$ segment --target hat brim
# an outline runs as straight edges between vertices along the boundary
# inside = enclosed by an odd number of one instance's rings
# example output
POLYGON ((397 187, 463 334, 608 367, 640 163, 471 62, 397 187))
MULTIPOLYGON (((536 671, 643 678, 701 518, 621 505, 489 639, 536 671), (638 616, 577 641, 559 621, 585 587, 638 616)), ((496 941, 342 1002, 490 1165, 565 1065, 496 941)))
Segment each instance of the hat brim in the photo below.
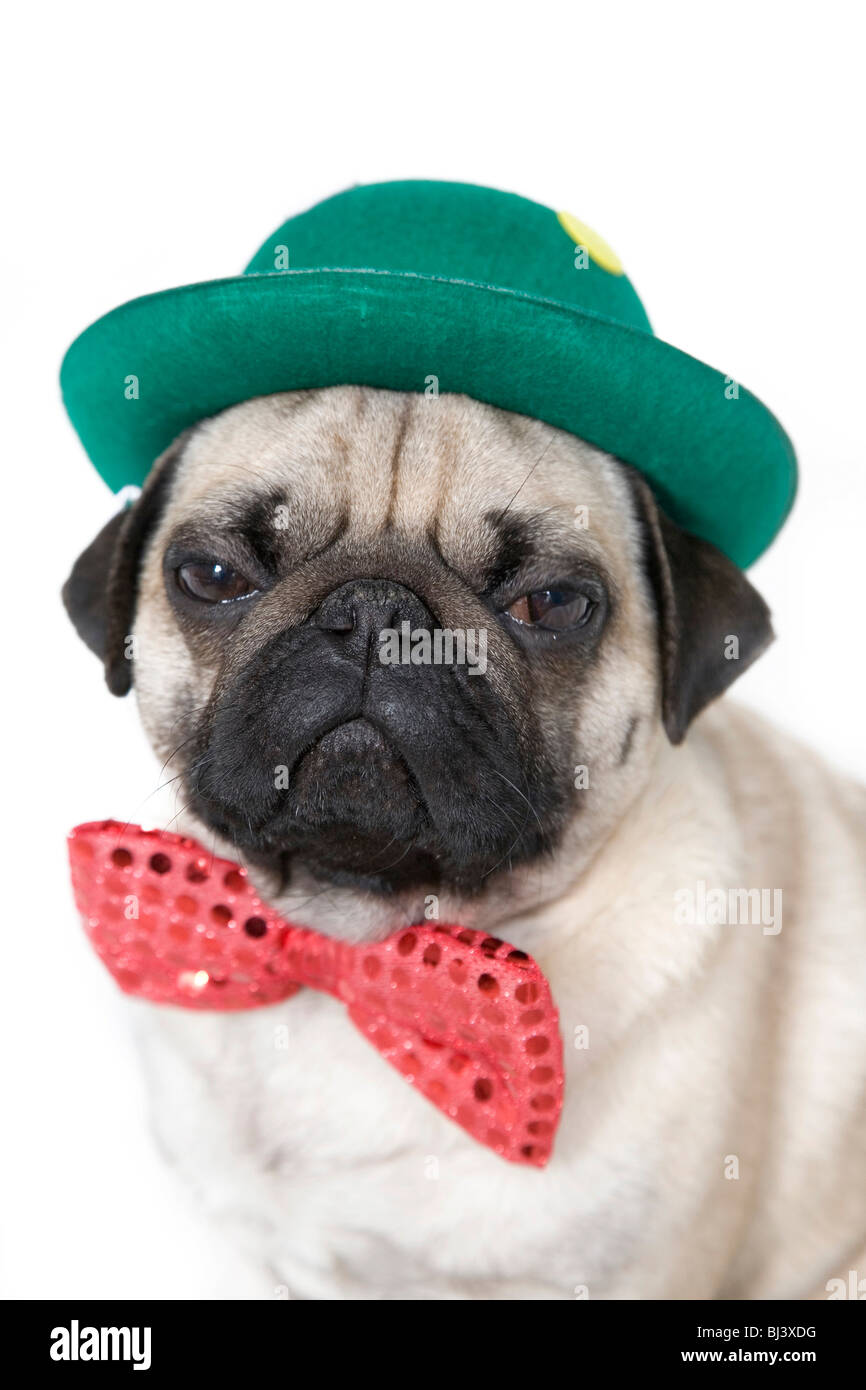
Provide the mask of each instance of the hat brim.
POLYGON ((771 412, 743 387, 734 388, 729 378, 648 333, 561 303, 472 282, 376 270, 324 269, 242 276, 186 286, 133 300, 96 321, 69 348, 60 373, 64 404, 89 456, 112 489, 142 483, 156 457, 187 426, 244 400, 277 392, 349 384, 418 392, 435 376, 440 392, 456 392, 567 430, 640 469, 673 519, 746 567, 768 546, 790 511, 797 483, 792 444, 771 412))

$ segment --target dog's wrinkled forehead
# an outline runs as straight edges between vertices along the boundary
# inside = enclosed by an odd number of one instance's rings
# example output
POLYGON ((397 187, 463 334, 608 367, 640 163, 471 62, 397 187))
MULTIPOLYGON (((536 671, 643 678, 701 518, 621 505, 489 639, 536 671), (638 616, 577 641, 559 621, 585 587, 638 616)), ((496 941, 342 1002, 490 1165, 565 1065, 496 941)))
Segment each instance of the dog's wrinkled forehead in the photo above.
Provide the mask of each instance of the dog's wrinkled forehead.
POLYGON ((510 538, 551 551, 610 560, 620 554, 623 571, 633 565, 639 545, 629 505, 627 484, 616 462, 583 442, 528 418, 495 411, 459 395, 434 397, 350 388, 275 396, 245 402, 196 427, 180 459, 161 533, 187 518, 217 529, 238 529, 260 537, 275 533, 282 552, 295 551, 299 561, 345 535, 361 541, 390 533, 428 541, 468 582, 481 586, 510 538))

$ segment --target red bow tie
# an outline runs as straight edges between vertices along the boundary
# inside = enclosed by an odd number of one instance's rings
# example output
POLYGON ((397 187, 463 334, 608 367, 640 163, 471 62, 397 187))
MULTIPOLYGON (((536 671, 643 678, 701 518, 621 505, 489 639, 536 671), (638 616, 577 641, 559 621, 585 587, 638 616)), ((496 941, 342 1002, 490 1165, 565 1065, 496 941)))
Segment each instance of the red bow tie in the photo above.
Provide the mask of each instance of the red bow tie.
POLYGON ((545 977, 531 957, 484 933, 436 923, 405 927, 381 943, 353 945, 286 922, 260 901, 239 865, 210 855, 193 839, 108 821, 77 826, 68 839, 75 901, 93 946, 123 991, 154 1002, 208 1010, 245 1009, 286 1000, 304 984, 341 998, 358 1029, 405 1078, 476 1139, 512 1162, 543 1167, 549 1159, 561 1109, 564 1077, 558 1015, 545 977))

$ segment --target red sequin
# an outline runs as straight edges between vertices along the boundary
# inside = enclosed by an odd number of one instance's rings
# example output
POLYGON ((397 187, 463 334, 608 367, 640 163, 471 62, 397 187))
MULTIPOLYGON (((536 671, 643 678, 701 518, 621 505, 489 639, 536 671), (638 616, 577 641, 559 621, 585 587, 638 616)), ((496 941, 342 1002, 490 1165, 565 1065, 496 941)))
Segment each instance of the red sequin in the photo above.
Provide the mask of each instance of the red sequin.
POLYGON ((108 821, 77 826, 68 839, 75 902, 94 948, 123 991, 155 1003, 218 1011, 250 1008, 285 1001, 305 985, 342 999, 358 1029, 407 1080, 478 1141, 512 1162, 541 1167, 549 1160, 562 1106, 564 1075, 558 1017, 546 979, 532 958, 497 939, 465 928, 426 923, 401 930, 382 943, 354 945, 285 922, 258 897, 240 866, 209 855, 192 839, 108 821))

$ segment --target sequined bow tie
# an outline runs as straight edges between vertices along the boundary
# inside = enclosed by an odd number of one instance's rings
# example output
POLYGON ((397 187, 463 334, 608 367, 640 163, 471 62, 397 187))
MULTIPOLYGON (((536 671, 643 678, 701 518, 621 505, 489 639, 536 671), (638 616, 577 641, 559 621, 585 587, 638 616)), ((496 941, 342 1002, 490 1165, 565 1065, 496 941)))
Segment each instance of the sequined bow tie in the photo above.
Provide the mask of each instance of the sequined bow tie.
POLYGON ((278 1003, 307 985, 342 999, 355 1026, 408 1081, 478 1141, 512 1162, 542 1167, 548 1162, 562 1105, 563 1064, 557 1012, 545 977, 530 956, 480 932, 431 922, 402 929, 381 943, 353 945, 286 922, 261 902, 240 866, 209 854, 193 839, 109 821, 79 825, 68 838, 75 901, 93 946, 123 991, 149 1001, 206 1010, 236 1010, 278 1003))

